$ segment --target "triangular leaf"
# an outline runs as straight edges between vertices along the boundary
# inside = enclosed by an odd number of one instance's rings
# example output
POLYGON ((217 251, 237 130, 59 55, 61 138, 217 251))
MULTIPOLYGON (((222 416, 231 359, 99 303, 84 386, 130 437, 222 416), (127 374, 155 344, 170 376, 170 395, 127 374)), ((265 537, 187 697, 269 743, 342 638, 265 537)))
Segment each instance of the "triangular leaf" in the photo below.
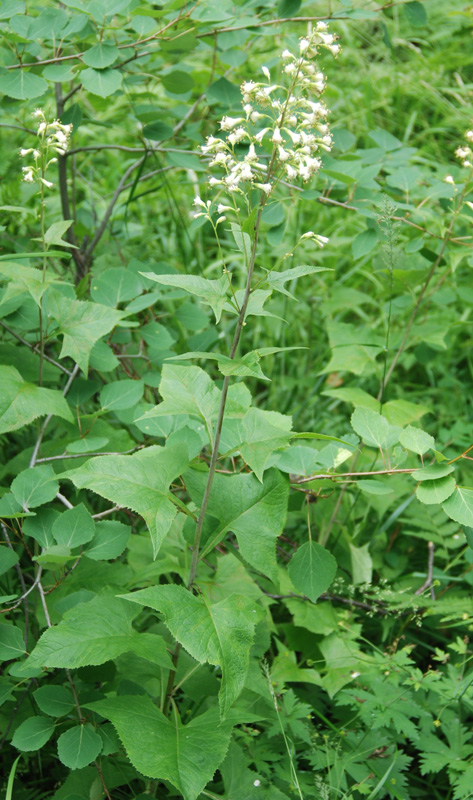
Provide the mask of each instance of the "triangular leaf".
POLYGON ((288 569, 291 580, 297 590, 315 602, 320 595, 328 589, 335 576, 337 568, 337 563, 333 555, 320 544, 313 542, 307 542, 300 546, 290 561, 288 569))

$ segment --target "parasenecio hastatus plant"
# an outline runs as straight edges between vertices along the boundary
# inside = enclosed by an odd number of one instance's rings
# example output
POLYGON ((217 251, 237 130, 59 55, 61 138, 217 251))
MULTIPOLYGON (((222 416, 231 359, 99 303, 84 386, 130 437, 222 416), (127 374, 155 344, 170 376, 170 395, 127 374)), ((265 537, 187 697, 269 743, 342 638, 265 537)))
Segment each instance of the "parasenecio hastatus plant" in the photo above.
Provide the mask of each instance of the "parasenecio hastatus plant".
MULTIPOLYGON (((209 470, 199 515, 197 520, 187 587, 193 588, 199 561, 201 537, 219 456, 219 447, 231 375, 252 375, 251 365, 255 366, 261 356, 276 352, 282 348, 269 348, 244 355, 236 369, 230 365, 236 358, 251 299, 269 275, 254 276, 263 209, 278 187, 296 180, 308 181, 316 175, 322 165, 320 154, 331 150, 332 138, 327 120, 328 110, 321 98, 325 88, 325 77, 316 62, 320 47, 337 56, 341 48, 325 22, 318 22, 315 28, 299 39, 297 55, 287 49, 281 54, 283 83, 273 83, 269 68, 262 66, 264 81, 245 80, 241 86, 243 115, 236 117, 224 116, 219 125, 223 137, 211 135, 201 149, 204 154, 211 156, 210 166, 218 169, 221 175, 209 177, 209 187, 215 197, 204 201, 200 196, 195 196, 196 218, 205 217, 213 227, 222 254, 218 227, 228 221, 237 244, 243 255, 244 286, 236 291, 222 253, 224 276, 231 293, 225 306, 226 310, 238 316, 228 358, 216 359, 224 376, 215 430, 213 434, 209 470)), ((323 248, 328 238, 309 230, 301 236, 296 246, 306 239, 323 248)), ((157 276, 147 272, 148 277, 163 283, 176 283, 172 276, 157 276)), ((291 278, 317 271, 316 267, 296 268, 291 278)), ((176 671, 170 673, 166 697, 171 697, 176 671)), ((187 353, 180 358, 209 357, 202 353, 187 353)), ((172 662, 177 663, 180 647, 177 643, 172 662)), ((221 297, 227 299, 225 284, 220 283, 221 297)), ((215 309, 217 323, 224 303, 215 309)), ((180 285, 185 289, 186 283, 181 278, 180 285)), ((205 301, 205 288, 201 295, 205 301)))

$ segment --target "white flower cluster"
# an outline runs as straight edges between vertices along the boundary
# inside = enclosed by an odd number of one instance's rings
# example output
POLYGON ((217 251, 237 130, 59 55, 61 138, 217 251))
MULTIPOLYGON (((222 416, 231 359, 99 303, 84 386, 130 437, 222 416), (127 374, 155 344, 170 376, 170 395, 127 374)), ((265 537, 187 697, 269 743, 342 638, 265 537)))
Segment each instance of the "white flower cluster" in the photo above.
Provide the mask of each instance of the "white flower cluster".
POLYGON ((58 120, 49 123, 46 118, 44 112, 38 108, 33 113, 34 118, 39 120, 39 124, 37 134, 39 141, 37 148, 20 149, 19 154, 22 159, 32 153, 34 161, 33 165, 22 167, 24 181, 30 183, 38 181, 48 188, 52 188, 54 184, 43 177, 49 165, 58 161, 55 156, 50 157, 51 152, 63 156, 67 151, 72 130, 72 124, 63 124, 58 120))
MULTIPOLYGON (((243 115, 238 117, 224 116, 220 124, 221 130, 226 134, 225 138, 210 136, 202 148, 203 153, 211 155, 210 166, 222 167, 223 177, 210 177, 209 184, 229 193, 245 193, 241 184, 248 184, 269 195, 279 181, 301 179, 306 183, 321 167, 320 152, 332 150, 332 139, 326 119, 329 112, 319 98, 325 87, 325 78, 314 62, 320 47, 328 48, 335 57, 341 50, 324 22, 319 22, 314 31, 299 40, 299 53, 295 55, 286 49, 282 54, 283 72, 289 80, 289 87, 271 83, 271 75, 267 67, 262 68, 265 82, 246 81, 241 85, 243 115), (247 145, 246 153, 241 155, 241 145, 247 145), (264 143, 272 144, 270 152, 264 143)), ((210 213, 210 208, 199 214, 206 216, 210 213)), ((195 205, 200 205, 198 197, 195 205)))
MULTIPOLYGON (((463 167, 473 167, 473 152, 472 148, 468 145, 464 145, 457 148, 455 152, 456 157, 461 160, 463 167)), ((465 132, 465 137, 468 142, 473 144, 473 130, 469 130, 465 132)))

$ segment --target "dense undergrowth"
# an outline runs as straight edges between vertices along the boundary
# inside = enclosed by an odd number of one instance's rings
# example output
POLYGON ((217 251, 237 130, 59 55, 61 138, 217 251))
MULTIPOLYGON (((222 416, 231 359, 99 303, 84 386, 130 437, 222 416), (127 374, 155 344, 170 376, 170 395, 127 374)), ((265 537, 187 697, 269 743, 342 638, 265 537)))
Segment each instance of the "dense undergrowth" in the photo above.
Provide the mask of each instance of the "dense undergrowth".
POLYGON ((3 1, 0 5, 1 52, 0 317, 1 548, 0 693, 1 789, 7 800, 77 800, 211 797, 232 800, 375 798, 457 800, 473 797, 473 678, 470 641, 473 616, 473 489, 471 485, 472 373, 472 176, 466 135, 472 124, 472 10, 464 0, 382 3, 359 0, 235 0, 149 3, 132 0, 3 1), (236 191, 223 184, 221 150, 228 170, 245 170, 236 191), (303 103, 321 101, 321 69, 325 75, 324 110, 303 103))

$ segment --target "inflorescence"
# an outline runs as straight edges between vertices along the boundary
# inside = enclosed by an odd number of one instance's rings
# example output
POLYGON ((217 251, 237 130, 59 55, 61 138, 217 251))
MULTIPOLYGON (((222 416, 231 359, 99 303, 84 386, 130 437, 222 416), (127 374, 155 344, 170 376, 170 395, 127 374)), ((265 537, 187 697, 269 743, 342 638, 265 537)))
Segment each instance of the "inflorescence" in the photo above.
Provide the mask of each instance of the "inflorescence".
POLYGON ((37 181, 48 188, 52 188, 54 184, 45 178, 45 172, 49 166, 57 161, 56 155, 64 155, 67 151, 72 130, 72 124, 63 124, 58 120, 48 122, 43 111, 38 108, 33 113, 34 118, 39 120, 37 135, 39 140, 37 148, 20 149, 19 155, 23 158, 32 153, 34 164, 22 167, 24 181, 30 183, 37 181))
MULTIPOLYGON (((226 137, 209 136, 201 151, 211 156, 210 166, 222 168, 222 177, 210 177, 209 184, 232 196, 236 193, 246 194, 253 186, 269 196, 279 181, 310 180, 321 167, 320 153, 331 151, 332 138, 327 121, 328 110, 320 99, 325 87, 325 77, 314 62, 320 47, 326 48, 336 57, 341 49, 323 21, 319 22, 314 31, 300 39, 298 56, 287 50, 282 53, 283 71, 288 80, 288 86, 272 83, 269 68, 261 67, 266 81, 245 81, 241 86, 243 116, 234 117, 224 116, 219 126, 226 137), (246 152, 242 155, 242 146, 246 146, 246 152)), ((205 203, 197 196, 194 203, 199 209, 195 216, 210 216, 211 202, 205 203)), ((219 214, 234 207, 234 200, 228 200, 233 205, 219 204, 217 210, 219 214)), ((217 224, 226 218, 221 215, 217 224)))

